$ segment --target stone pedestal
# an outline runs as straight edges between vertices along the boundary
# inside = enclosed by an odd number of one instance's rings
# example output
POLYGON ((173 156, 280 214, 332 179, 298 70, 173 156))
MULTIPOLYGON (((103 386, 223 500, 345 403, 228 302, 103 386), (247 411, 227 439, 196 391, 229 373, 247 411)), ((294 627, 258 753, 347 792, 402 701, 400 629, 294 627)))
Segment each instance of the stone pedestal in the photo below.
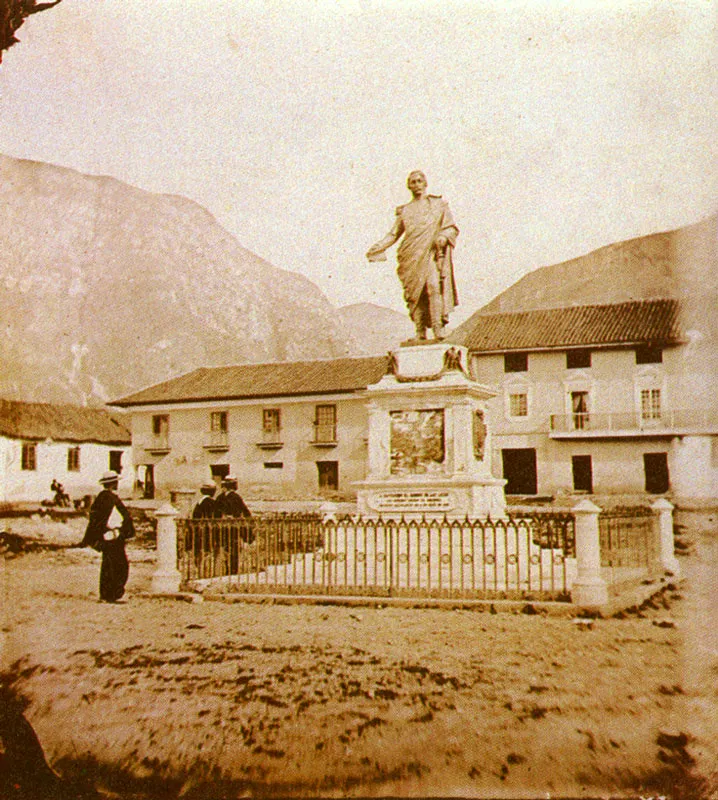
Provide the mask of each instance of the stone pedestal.
POLYGON ((660 538, 660 555, 661 565, 665 572, 677 579, 681 576, 680 566, 675 555, 673 524, 673 514, 674 506, 664 498, 660 498, 652 504, 652 508, 658 517, 658 523, 660 538))
POLYGON ((169 504, 165 504, 156 511, 155 515, 158 521, 157 530, 157 567, 152 577, 152 594, 169 594, 178 592, 181 584, 181 574, 177 568, 177 537, 175 519, 178 514, 177 510, 169 504))
POLYGON ((468 352, 466 348, 442 342, 402 347, 394 351, 391 372, 366 390, 369 414, 368 469, 366 480, 357 483, 359 513, 366 516, 403 517, 438 516, 480 518, 505 516, 504 480, 494 478, 491 469, 491 436, 486 404, 497 392, 471 379, 467 371, 468 352))
POLYGON ((572 508, 575 519, 575 527, 577 574, 571 590, 571 599, 574 604, 588 610, 598 610, 608 603, 608 587, 602 575, 599 518, 601 509, 587 499, 585 499, 572 508))

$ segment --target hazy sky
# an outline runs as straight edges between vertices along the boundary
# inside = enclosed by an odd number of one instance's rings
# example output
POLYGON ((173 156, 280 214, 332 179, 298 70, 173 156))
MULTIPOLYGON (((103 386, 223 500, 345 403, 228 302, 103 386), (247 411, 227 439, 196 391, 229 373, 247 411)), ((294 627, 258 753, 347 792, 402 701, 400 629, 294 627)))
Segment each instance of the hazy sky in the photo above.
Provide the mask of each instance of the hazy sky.
POLYGON ((0 152, 112 176, 150 191, 182 194, 205 206, 241 243, 277 266, 306 274, 338 305, 367 300, 404 310, 392 249, 386 263, 367 264, 363 252, 391 227, 394 206, 411 199, 404 185, 410 169, 424 169, 432 192, 448 198, 461 231, 454 259, 461 303, 452 326, 530 269, 580 255, 604 244, 697 221, 714 210, 716 194, 716 4, 707 0, 570 2, 386 0, 65 0, 59 6, 28 19, 0 68, 0 152))

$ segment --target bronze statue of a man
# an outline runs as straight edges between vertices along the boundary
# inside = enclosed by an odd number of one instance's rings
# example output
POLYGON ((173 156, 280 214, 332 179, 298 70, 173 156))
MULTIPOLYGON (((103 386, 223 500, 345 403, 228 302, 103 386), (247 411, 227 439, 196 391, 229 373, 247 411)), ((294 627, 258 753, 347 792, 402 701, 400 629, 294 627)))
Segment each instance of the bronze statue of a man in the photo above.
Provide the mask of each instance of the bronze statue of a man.
POLYGON ((444 339, 444 327, 448 322, 449 314, 458 303, 453 267, 452 253, 459 232, 447 202, 439 196, 427 194, 427 177, 420 171, 412 171, 406 183, 413 196, 412 201, 396 208, 396 219, 390 232, 367 251, 368 261, 386 261, 384 252, 404 235, 397 251, 397 273, 403 286, 404 296, 418 339, 426 339, 427 328, 431 326, 436 340, 444 339))

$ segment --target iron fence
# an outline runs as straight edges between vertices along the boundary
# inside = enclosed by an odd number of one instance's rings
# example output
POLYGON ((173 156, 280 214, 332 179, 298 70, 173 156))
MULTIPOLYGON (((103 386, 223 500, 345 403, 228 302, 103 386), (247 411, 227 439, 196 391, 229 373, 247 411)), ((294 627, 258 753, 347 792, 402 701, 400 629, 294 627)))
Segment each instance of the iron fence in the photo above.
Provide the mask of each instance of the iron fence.
POLYGON ((409 519, 345 517, 327 522, 311 515, 277 515, 234 520, 177 520, 179 569, 186 584, 198 581, 218 581, 237 591, 342 594, 365 594, 386 596, 515 598, 567 600, 576 571, 574 518, 571 514, 549 513, 511 516, 495 520, 409 519))
POLYGON ((649 578, 661 571, 660 536, 657 517, 649 507, 637 507, 629 509, 617 509, 599 514, 599 528, 601 559, 601 564, 612 584, 643 577, 649 578))

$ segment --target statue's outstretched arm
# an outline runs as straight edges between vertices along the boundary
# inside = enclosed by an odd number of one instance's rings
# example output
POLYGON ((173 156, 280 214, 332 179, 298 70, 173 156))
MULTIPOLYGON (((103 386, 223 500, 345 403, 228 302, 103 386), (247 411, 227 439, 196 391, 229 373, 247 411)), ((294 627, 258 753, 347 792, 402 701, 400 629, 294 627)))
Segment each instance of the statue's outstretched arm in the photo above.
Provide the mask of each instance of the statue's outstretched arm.
POLYGON ((397 214, 397 219, 392 229, 387 235, 370 247, 366 254, 367 259, 372 262, 379 261, 386 261, 385 251, 394 244, 401 236, 404 231, 403 222, 397 214))

